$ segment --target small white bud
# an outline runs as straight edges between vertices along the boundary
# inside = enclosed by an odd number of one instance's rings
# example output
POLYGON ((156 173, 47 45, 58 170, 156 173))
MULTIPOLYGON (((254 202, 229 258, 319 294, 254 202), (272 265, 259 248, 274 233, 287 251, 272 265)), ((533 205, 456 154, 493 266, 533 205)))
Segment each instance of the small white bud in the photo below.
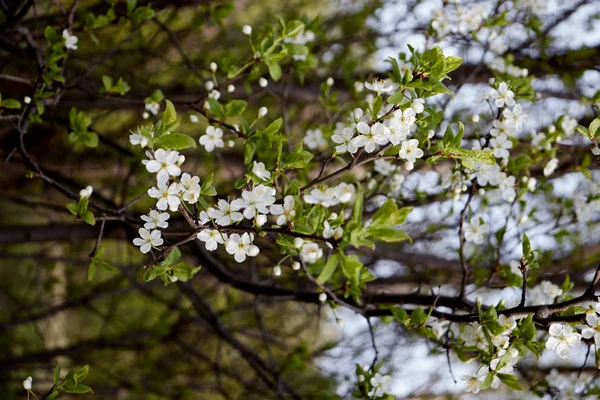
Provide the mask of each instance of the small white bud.
POLYGON ((478 123, 480 120, 480 118, 478 114, 473 114, 471 117, 472 122, 474 123, 478 123))
POLYGON ((149 117, 149 116, 148 112, 143 112, 142 116, 144 120, 145 119, 148 119, 149 117))
POLYGON ((548 132, 551 134, 555 132, 556 131, 556 127, 552 124, 548 127, 548 132))
POLYGON ((273 268, 273 275, 277 277, 279 277, 280 276, 282 271, 281 272, 281 267, 278 265, 273 268))
POLYGON ((523 176, 521 180, 522 180, 523 183, 527 183, 529 179, 529 177, 527 176, 523 176))
POLYGON ((93 190, 92 186, 88 185, 88 186, 80 191, 79 194, 81 198, 89 198, 93 192, 93 190))
POLYGON ((234 140, 229 140, 227 143, 229 148, 233 148, 235 145, 235 144, 234 140))
POLYGON ((191 114, 190 117, 190 121, 193 123, 198 123, 199 121, 199 119, 197 115, 191 114))
POLYGON ((231 93, 235 91, 235 86, 231 84, 229 84, 226 89, 228 93, 231 93))
POLYGON ((29 376, 23 381, 23 385, 24 389, 28 391, 32 389, 32 382, 33 380, 31 376, 29 376))
POLYGON ((327 299, 327 294, 325 293, 321 293, 319 296, 319 301, 321 302, 325 302, 327 299))
POLYGON ((294 247, 299 249, 300 248, 303 246, 304 242, 305 241, 301 238, 298 237, 294 239, 294 247))
POLYGON ((529 191, 534 192, 536 188, 537 180, 537 179, 532 177, 528 180, 527 185, 527 187, 529 191))
POLYGON ((24 99, 24 103, 26 104, 30 104, 31 102, 31 98, 29 96, 25 96, 24 99))
POLYGON ((468 188, 467 185, 463 185, 461 188, 462 191, 465 192, 469 189, 468 188))
POLYGON ((179 280, 177 276, 173 275, 170 275, 169 278, 172 283, 173 281, 173 283, 178 281, 179 280))
POLYGON ((371 367, 367 364, 364 364, 362 368, 364 372, 368 372, 370 368, 371 367))
POLYGON ((363 383, 365 379, 364 375, 359 375, 358 377, 358 381, 362 383, 362 381, 363 383))
POLYGON ((292 269, 296 271, 300 269, 301 266, 299 262, 295 261, 293 262, 292 263, 292 269))
POLYGON ((354 88, 357 93, 364 91, 364 83, 358 81, 354 83, 354 88))
POLYGON ((330 87, 333 86, 334 82, 334 79, 332 77, 328 77, 326 81, 326 85, 330 87))
POLYGON ((435 135, 435 131, 433 130, 429 130, 428 132, 428 136, 426 136, 430 139, 434 137, 435 135))
POLYGON ((524 216, 523 214, 519 220, 519 224, 523 224, 527 222, 528 221, 528 217, 525 213, 524 216))
POLYGON ((214 89, 214 82, 210 81, 206 81, 204 84, 205 89, 208 91, 210 91, 214 89))
POLYGON ((481 188, 478 190, 478 193, 481 195, 485 195, 486 192, 485 189, 481 188))
POLYGON ((258 118, 261 118, 267 115, 268 111, 268 109, 267 108, 263 106, 264 107, 260 107, 258 111, 258 118))
POLYGON ((177 165, 180 166, 184 163, 185 159, 185 156, 183 155, 179 155, 177 162, 177 165))
POLYGON ((217 69, 217 64, 215 62, 211 62, 210 65, 210 67, 211 71, 215 72, 217 69))
POLYGON ((252 34, 252 27, 249 25, 244 25, 242 29, 243 34, 249 36, 252 34))
POLYGON ((260 87, 264 88, 268 86, 268 81, 264 77, 260 77, 262 78, 259 78, 258 83, 260 87))
POLYGON ((490 77, 488 81, 490 85, 493 85, 495 82, 495 78, 492 77, 491 79, 490 77))

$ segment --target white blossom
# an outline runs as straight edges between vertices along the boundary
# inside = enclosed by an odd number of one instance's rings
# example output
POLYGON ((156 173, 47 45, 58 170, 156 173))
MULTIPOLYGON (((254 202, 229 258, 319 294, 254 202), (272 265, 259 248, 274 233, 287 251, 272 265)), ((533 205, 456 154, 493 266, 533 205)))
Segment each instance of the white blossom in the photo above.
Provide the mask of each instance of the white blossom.
POLYGON ((146 215, 141 215, 141 220, 145 221, 144 228, 149 229, 163 228, 163 229, 168 227, 168 222, 166 222, 171 216, 166 212, 161 213, 156 210, 152 210, 146 215))
POLYGON ((543 172, 544 176, 548 177, 553 174, 553 173, 558 167, 558 159, 556 158, 552 158, 546 165, 543 170, 543 172))
POLYGON ((231 225, 234 222, 240 222, 243 218, 243 214, 238 211, 242 208, 242 206, 233 202, 231 204, 224 199, 220 199, 217 204, 217 209, 210 207, 208 208, 207 212, 210 218, 215 219, 215 221, 218 225, 225 226, 231 225))
POLYGON ((239 263, 245 261, 246 257, 249 256, 253 257, 259 254, 259 248, 253 244, 254 234, 245 232, 241 236, 236 233, 230 235, 225 242, 225 247, 228 254, 234 255, 234 259, 239 263))
POLYGON ((216 128, 213 126, 208 126, 206 129, 206 133, 199 138, 199 143, 205 147, 206 151, 211 152, 216 148, 220 148, 224 147, 224 142, 222 138, 223 136, 223 132, 221 128, 216 128))
POLYGON ((284 197, 283 205, 273 204, 270 208, 270 213, 273 215, 278 216, 276 224, 281 226, 290 221, 295 217, 295 200, 293 196, 289 195, 284 197))
POLYGON ((323 252, 321 248, 316 243, 312 242, 304 242, 301 249, 300 254, 301 259, 306 263, 311 264, 315 263, 319 259, 323 256, 323 252))
POLYGON ((161 237, 161 232, 158 230, 154 230, 150 231, 144 228, 140 228, 138 232, 141 237, 133 239, 133 245, 140 247, 140 251, 144 254, 148 253, 152 247, 156 247, 162 245, 164 241, 161 237))
POLYGON ((386 93, 390 92, 394 90, 394 87, 390 81, 378 79, 374 79, 372 83, 366 82, 365 81, 364 86, 368 89, 378 93, 378 94, 382 93, 386 93))
POLYGON ((169 179, 170 176, 178 176, 182 173, 180 167, 177 165, 179 157, 179 153, 176 151, 167 151, 163 149, 157 149, 154 154, 154 159, 150 160, 146 163, 146 169, 152 173, 157 173, 157 179, 158 183, 166 183, 169 179))
POLYGON ((323 136, 322 130, 318 129, 312 130, 307 130, 306 135, 303 140, 304 145, 309 149, 312 150, 322 149, 327 147, 327 142, 323 136))
POLYGON ((244 25, 242 29, 243 34, 249 36, 252 34, 252 27, 249 25, 244 25))
POLYGON ((417 139, 410 139, 410 140, 403 142, 401 148, 399 152, 399 157, 406 160, 410 163, 414 163, 417 159, 423 157, 424 153, 422 149, 418 148, 419 142, 417 139))
POLYGON ((181 191, 181 186, 177 183, 173 183, 169 185, 165 182, 158 182, 157 187, 153 187, 148 190, 148 195, 152 198, 158 199, 155 207, 159 210, 165 210, 168 208, 172 211, 177 211, 179 206, 181 203, 180 197, 181 191))
POLYGON ((224 244, 227 238, 227 234, 221 232, 215 229, 207 229, 201 231, 197 233, 197 238, 201 241, 205 243, 205 247, 207 251, 212 251, 216 250, 219 244, 224 244))
POLYGON ((264 163, 254 161, 252 171, 252 173, 256 175, 259 179, 264 180, 269 180, 271 176, 271 172, 267 170, 266 169, 264 163))
POLYGON ((32 388, 32 384, 33 378, 30 376, 28 376, 23 382, 23 386, 25 390, 30 391, 32 388))
POLYGON ((364 122, 359 122, 357 125, 357 130, 361 133, 353 139, 352 143, 358 147, 363 147, 368 154, 374 152, 378 145, 386 145, 389 141, 389 128, 383 124, 378 122, 370 126, 364 122))
POLYGON ((354 136, 354 129, 348 127, 344 127, 340 132, 334 134, 331 138, 333 142, 339 144, 334 150, 338 153, 342 153, 349 152, 353 154, 357 152, 358 148, 353 142, 352 140, 354 136))
POLYGON ((78 37, 74 35, 69 34, 68 30, 64 29, 66 30, 63 30, 62 35, 65 41, 65 47, 70 50, 77 50, 78 48, 77 44, 78 42, 78 37))
POLYGON ((581 343, 581 336, 579 333, 573 332, 573 328, 569 325, 565 324, 551 324, 549 330, 549 337, 546 343, 546 349, 551 350, 555 350, 560 359, 565 359, 569 358, 571 351, 571 347, 579 347, 581 343))
POLYGON ((491 99, 494 100, 496 107, 501 108, 507 106, 511 106, 515 105, 514 92, 510 90, 506 82, 501 82, 496 89, 491 89, 489 94, 491 99))
POLYGON ((417 98, 412 101, 412 109, 418 114, 423 112, 424 110, 424 108, 425 100, 421 98, 417 98))
POLYGON ((79 192, 80 198, 85 199, 89 198, 92 194, 93 193, 93 189, 92 186, 89 185, 87 186, 79 192))
POLYGON ((157 115, 160 109, 160 104, 157 102, 153 101, 145 104, 145 109, 154 115, 157 115))
POLYGON ((376 373, 370 380, 369 382, 373 387, 369 395, 373 397, 380 397, 384 395, 391 390, 392 380, 391 376, 387 375, 382 376, 380 373, 376 373))

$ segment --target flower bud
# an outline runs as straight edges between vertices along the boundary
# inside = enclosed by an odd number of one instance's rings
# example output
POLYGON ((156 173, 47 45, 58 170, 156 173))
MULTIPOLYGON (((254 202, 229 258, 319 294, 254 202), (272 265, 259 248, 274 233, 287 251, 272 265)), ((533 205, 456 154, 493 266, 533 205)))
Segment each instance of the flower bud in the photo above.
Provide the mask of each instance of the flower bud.
POLYGON ((226 90, 227 90, 228 93, 231 93, 235 91, 235 86, 231 84, 229 85, 228 85, 226 90))
POLYGON ((321 293, 319 296, 319 301, 323 303, 324 302, 327 300, 327 294, 325 293, 321 293))
POLYGON ((268 111, 268 109, 267 108, 263 106, 264 107, 260 107, 258 111, 258 118, 261 118, 267 115, 268 111))
POLYGON ((242 29, 243 34, 249 36, 252 34, 252 27, 249 25, 244 25, 242 29))
POLYGON ((294 247, 298 249, 302 247, 304 243, 304 240, 301 238, 298 237, 294 239, 294 247))
POLYGON ((273 275, 277 277, 279 277, 280 276, 282 271, 281 272, 281 267, 278 265, 273 268, 273 275))
POLYGON ((328 77, 326 81, 326 85, 330 87, 333 86, 334 82, 334 79, 332 77, 328 77))
POLYGON ((301 267, 299 262, 295 261, 293 262, 292 263, 292 269, 296 271, 300 269, 300 267, 301 267))
POLYGON ((29 376, 23 381, 23 385, 24 389, 28 391, 32 389, 32 382, 33 380, 31 376, 29 376))
POLYGON ((205 89, 208 91, 210 91, 214 89, 214 83, 211 81, 206 81, 204 84, 205 89))
POLYGON ((258 81, 259 86, 263 88, 267 87, 268 83, 267 79, 264 78, 264 77, 260 77, 258 81))

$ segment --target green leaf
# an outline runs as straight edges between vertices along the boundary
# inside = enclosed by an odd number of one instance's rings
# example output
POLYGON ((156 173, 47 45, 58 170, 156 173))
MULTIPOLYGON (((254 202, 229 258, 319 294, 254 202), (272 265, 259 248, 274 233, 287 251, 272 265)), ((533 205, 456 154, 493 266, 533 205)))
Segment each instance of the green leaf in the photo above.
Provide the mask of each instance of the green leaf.
POLYGON ((94 277, 95 273, 96 265, 93 259, 89 264, 88 269, 88 281, 92 281, 94 277))
POLYGON ((480 384, 480 389, 483 390, 487 389, 491 386, 493 382, 494 374, 495 373, 492 372, 488 373, 485 379, 481 385, 480 384))
POLYGON ((445 63, 443 71, 444 74, 447 74, 459 68, 463 61, 461 57, 455 56, 450 56, 445 58, 445 63))
POLYGON ((411 312, 410 320, 411 326, 419 327, 420 326, 424 325, 424 324, 427 320, 427 315, 422 308, 417 308, 411 312))
POLYGON ((102 78, 103 85, 106 92, 110 92, 113 86, 113 78, 109 76, 105 75, 103 75, 102 78))
POLYGON ((196 141, 191 137, 187 135, 179 133, 170 133, 172 134, 160 136, 154 143, 154 148, 163 148, 173 150, 180 150, 188 148, 196 148, 196 141))
POLYGON ((522 243, 522 247, 523 257, 527 258, 531 252, 531 246, 530 241, 525 233, 523 236, 522 243))
POLYGON ((56 365, 55 370, 53 376, 53 382, 55 386, 58 382, 60 377, 60 366, 58 363, 58 361, 56 361, 56 365))
POLYGON ((345 277, 352 282, 357 283, 359 278, 360 272, 361 267, 362 269, 363 264, 359 261, 357 257, 353 255, 351 256, 346 256, 343 254, 341 254, 341 263, 342 271, 345 277))
POLYGON ((84 365, 80 370, 73 374, 73 376, 76 382, 79 382, 84 380, 87 376, 89 372, 89 367, 88 365, 84 365))
POLYGON ((72 214, 76 216, 79 212, 79 209, 76 203, 68 203, 66 206, 66 207, 71 213, 72 214))
POLYGON ((392 104, 401 104, 405 101, 405 97, 402 89, 396 92, 392 95, 387 98, 387 103, 392 104))
POLYGON ((506 374, 498 373, 497 375, 500 380, 505 384, 511 388, 517 390, 522 390, 522 389, 518 382, 517 377, 511 374, 506 374))
POLYGON ((93 226, 94 224, 95 226, 95 218, 93 213, 89 211, 86 211, 81 214, 81 216, 82 220, 86 223, 93 226))
POLYGON ((2 102, 2 106, 3 108, 12 109, 17 109, 21 108, 21 103, 18 101, 14 99, 4 99, 2 102))
POLYGON ((170 132, 176 128, 179 124, 177 120, 177 114, 174 106, 172 102, 168 100, 165 100, 166 106, 165 111, 161 120, 163 128, 163 132, 170 132))
POLYGON ((79 383, 78 382, 74 388, 72 388, 66 389, 65 392, 70 393, 76 394, 93 393, 93 391, 89 386, 79 383))
POLYGON ((335 271, 339 261, 339 255, 335 254, 330 256, 325 266, 320 274, 316 280, 317 284, 322 285, 328 281, 332 276, 335 271))
POLYGON ((588 129, 590 137, 595 137, 596 135, 596 133, 600 133, 599 131, 600 125, 600 118, 595 118, 590 124, 588 129))
POLYGON ((281 67, 278 62, 274 61, 269 60, 271 59, 265 59, 265 63, 267 66, 270 75, 273 81, 277 81, 281 78, 282 74, 282 71, 281 67))
POLYGON ((412 241, 406 232, 397 229, 391 228, 380 228, 370 229, 369 227, 368 231, 369 235, 374 238, 383 241, 387 243, 392 243, 401 241, 408 240, 412 241))
POLYGON ((392 307, 391 311, 396 320, 404 324, 407 320, 408 322, 409 318, 408 313, 400 306, 396 305, 392 307))
POLYGON ((231 117, 235 117, 240 115, 243 113, 247 106, 247 102, 243 100, 233 99, 226 102, 224 110, 225 116, 231 117))
POLYGON ((301 150, 303 149, 299 149, 287 155, 283 162, 283 167, 291 169, 298 169, 305 168, 313 158, 313 154, 307 151, 301 150))

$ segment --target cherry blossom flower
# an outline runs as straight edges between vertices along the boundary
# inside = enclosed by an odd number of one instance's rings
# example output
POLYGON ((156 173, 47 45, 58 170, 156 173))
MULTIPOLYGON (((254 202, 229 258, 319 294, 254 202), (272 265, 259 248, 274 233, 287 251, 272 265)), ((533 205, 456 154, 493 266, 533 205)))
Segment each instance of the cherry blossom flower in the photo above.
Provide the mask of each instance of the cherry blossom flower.
POLYGON ((172 211, 176 211, 181 203, 180 196, 181 190, 181 186, 177 183, 173 183, 169 185, 165 182, 158 182, 158 187, 153 187, 148 190, 148 195, 152 198, 158 199, 156 206, 157 210, 165 210, 168 208, 172 211))
POLYGON ((32 384, 33 378, 30 376, 28 376, 23 382, 23 386, 25 390, 30 391, 32 388, 32 384))
POLYGON ((332 238, 336 239, 340 239, 343 235, 343 229, 342 227, 332 228, 327 220, 324 223, 323 238, 328 239, 332 238))
POLYGON ((253 219, 258 213, 267 214, 269 213, 269 207, 275 202, 274 189, 264 185, 258 185, 251 191, 244 190, 242 193, 242 199, 236 199, 231 202, 232 206, 239 209, 244 208, 243 216, 247 219, 253 219))
POLYGON ((353 200, 355 195, 356 189, 354 185, 342 182, 334 188, 334 193, 336 197, 340 203, 348 203, 353 200))
POLYGON ((181 174, 181 170, 178 165, 179 155, 178 151, 167 151, 163 149, 157 149, 154 154, 154 159, 148 161, 146 165, 147 172, 157 173, 157 179, 159 183, 166 183, 169 179, 170 176, 178 176, 181 174))
MULTIPOLYGON (((600 345, 600 319, 596 313, 586 314, 586 321, 589 326, 582 329, 582 335, 584 339, 589 339, 593 337, 597 350, 600 345)), ((598 309, 598 305, 596 308, 598 309)))
POLYGON ((556 158, 552 158, 546 165, 543 170, 543 172, 544 176, 548 177, 553 174, 553 173, 558 167, 558 159, 556 158))
POLYGON ((392 380, 391 376, 387 375, 382 376, 380 373, 376 373, 370 380, 369 382, 373 387, 369 395, 373 397, 380 397, 384 395, 391 390, 392 380))
MULTIPOLYGON (((147 137, 142 134, 139 128, 138 128, 137 132, 132 132, 130 136, 129 135, 129 140, 132 145, 139 145, 143 148, 145 148, 148 144, 150 140, 151 139, 147 137)), ((150 131, 151 137, 155 136, 154 135, 154 132, 150 131)))
POLYGON ((374 162, 374 170, 380 174, 385 176, 389 176, 390 175, 395 171, 397 167, 392 163, 384 159, 379 159, 374 162))
POLYGON ((418 148, 419 142, 417 139, 410 139, 410 140, 403 142, 401 148, 399 152, 399 157, 406 160, 410 163, 414 163, 417 159, 423 157, 424 153, 422 149, 418 148))
POLYGON ((160 104, 157 102, 153 101, 145 104, 145 109, 154 115, 157 115, 160 110, 160 104))
POLYGON ((300 256, 303 262, 310 264, 314 263, 323 256, 323 252, 321 248, 316 243, 312 242, 304 242, 301 247, 300 256))
POLYGON ((378 145, 384 145, 388 143, 389 129, 383 124, 378 122, 370 126, 364 122, 359 122, 357 125, 357 129, 361 134, 353 139, 353 144, 358 147, 363 147, 368 154, 374 152, 378 145))
POLYGON ((278 225, 283 225, 287 222, 291 221, 296 214, 295 209, 295 200, 293 196, 289 195, 284 198, 283 205, 274 204, 270 207, 270 211, 272 215, 278 216, 276 223, 278 225))
POLYGON ((152 210, 146 215, 141 215, 141 219, 145 221, 144 228, 150 230, 150 229, 163 228, 163 229, 168 227, 168 222, 166 222, 171 216, 166 212, 160 213, 156 210, 152 210))
POLYGON ((313 188, 309 193, 304 195, 304 201, 309 204, 317 204, 321 205, 325 207, 335 206, 339 203, 339 199, 335 195, 336 191, 332 188, 328 188, 324 190, 317 188, 313 188))
POLYGON ((570 136, 574 131, 574 130, 578 123, 575 119, 570 117, 569 115, 565 115, 562 120, 561 123, 561 127, 567 136, 570 136))
POLYGON ((550 335, 546 343, 546 349, 551 350, 555 350, 560 359, 565 359, 569 358, 571 351, 571 347, 579 347, 581 343, 581 336, 579 333, 573 332, 573 328, 569 325, 565 324, 551 324, 549 330, 550 335))
POLYGON ((216 148, 220 148, 224 147, 224 142, 222 138, 223 136, 223 132, 221 128, 216 128, 213 126, 209 126, 206 128, 205 135, 200 136, 199 141, 200 145, 205 147, 206 151, 211 152, 216 148))
POLYGON ((252 171, 252 173, 256 175, 259 179, 264 180, 269 180, 271 176, 271 172, 267 170, 266 169, 264 163, 254 161, 252 171))
POLYGON ((246 257, 249 256, 253 257, 259 254, 259 248, 253 244, 254 235, 252 233, 248 234, 246 231, 242 236, 236 233, 230 235, 228 239, 225 242, 225 246, 226 250, 229 254, 234 255, 234 259, 239 263, 245 261, 246 257))
POLYGON ((421 98, 417 98, 412 100, 412 108, 414 111, 414 112, 418 114, 423 112, 424 110, 424 108, 425 100, 421 98))
POLYGON ((78 37, 74 35, 70 35, 67 29, 63 30, 62 35, 65 41, 65 47, 70 50, 77 50, 78 48, 77 44, 78 42, 78 37))
POLYGON ((207 212, 210 218, 213 218, 218 225, 225 226, 231 225, 234 222, 240 222, 243 218, 243 214, 238 211, 243 207, 233 202, 230 205, 230 203, 223 199, 220 199, 217 204, 218 210, 211 207, 208 208, 207 212))
POLYGON ((507 160, 510 154, 508 150, 512 148, 513 144, 511 140, 508 139, 507 135, 503 134, 500 134, 490 140, 490 145, 494 150, 493 155, 498 158, 502 158, 507 160))
POLYGON ((315 150, 324 148, 327 146, 327 142, 323 136, 322 130, 318 129, 312 130, 307 130, 306 135, 303 140, 304 145, 311 150, 315 150))
POLYGON ((480 384, 484 382, 483 381, 481 376, 476 374, 477 375, 466 375, 462 377, 462 379, 465 383, 465 391, 467 392, 471 392, 474 394, 476 394, 480 392, 480 384))
POLYGON ((523 110, 521 104, 517 104, 511 109, 513 110, 507 109, 503 110, 503 115, 507 124, 510 126, 515 128, 518 133, 522 130, 524 122, 527 120, 528 116, 523 110))
POLYGON ((378 79, 374 79, 372 83, 366 82, 365 81, 364 86, 368 89, 377 93, 377 94, 384 93, 388 93, 394 90, 394 87, 390 81, 378 79))
POLYGON ((465 240, 477 244, 482 244, 484 240, 484 236, 488 233, 490 228, 487 224, 481 222, 480 217, 475 216, 470 219, 470 221, 463 224, 463 228, 465 240))
POLYGON ((490 89, 490 96, 497 108, 501 108, 507 106, 511 106, 515 105, 514 92, 510 90, 506 82, 501 82, 497 89, 490 89))
POLYGON ((334 150, 338 153, 342 153, 349 152, 353 154, 357 152, 358 148, 353 142, 352 140, 354 136, 354 129, 346 127, 339 132, 331 136, 332 142, 339 144, 334 150))
POLYGON ((138 232, 141 237, 133 239, 133 245, 140 247, 140 251, 144 254, 148 253, 152 247, 156 247, 162 245, 164 241, 161 237, 161 232, 158 230, 154 230, 150 231, 144 228, 140 228, 138 232))
POLYGON ((200 241, 205 242, 205 246, 206 250, 211 251, 217 250, 218 244, 224 244, 227 238, 226 234, 214 229, 207 229, 197 233, 197 237, 200 241))

